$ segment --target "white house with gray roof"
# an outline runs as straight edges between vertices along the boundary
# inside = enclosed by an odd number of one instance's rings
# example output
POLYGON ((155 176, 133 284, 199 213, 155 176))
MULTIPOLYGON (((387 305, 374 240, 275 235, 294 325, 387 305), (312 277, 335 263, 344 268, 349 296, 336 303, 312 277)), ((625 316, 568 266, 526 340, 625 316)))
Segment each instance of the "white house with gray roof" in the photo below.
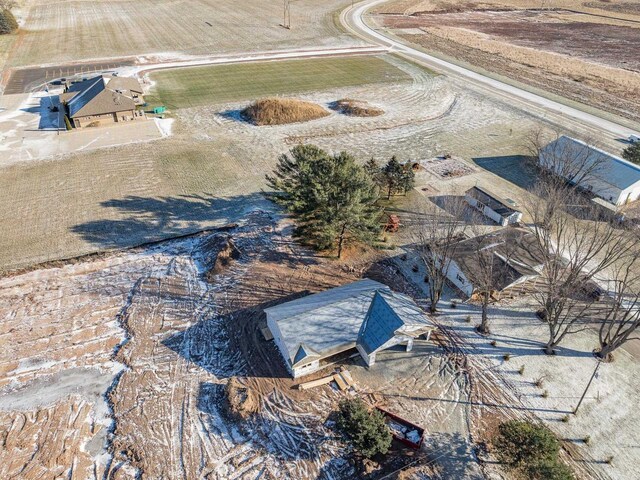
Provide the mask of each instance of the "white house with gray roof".
POLYGON ((579 187, 612 204, 619 206, 640 199, 640 167, 621 158, 580 141, 566 136, 561 136, 540 150, 539 164, 543 167, 554 171, 571 183, 576 183, 575 179, 579 179, 579 187))
POLYGON ((295 378, 314 372, 338 357, 348 352, 359 353, 369 366, 374 365, 377 352, 399 344, 407 344, 407 351, 411 350, 414 338, 424 334, 429 335, 434 326, 411 298, 393 291, 386 285, 369 279, 359 281, 265 309, 268 326, 291 374, 295 378))

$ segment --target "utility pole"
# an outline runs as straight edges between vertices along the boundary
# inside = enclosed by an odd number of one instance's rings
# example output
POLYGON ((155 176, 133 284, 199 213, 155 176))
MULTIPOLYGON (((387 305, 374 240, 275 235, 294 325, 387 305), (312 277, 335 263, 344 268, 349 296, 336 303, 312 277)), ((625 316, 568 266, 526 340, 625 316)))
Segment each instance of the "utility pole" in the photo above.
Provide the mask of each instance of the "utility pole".
POLYGON ((291 28, 290 4, 290 0, 284 0, 284 11, 283 22, 282 26, 287 29, 291 28))
POLYGON ((584 391, 576 407, 573 412, 574 416, 577 412, 582 403, 593 380, 596 376, 601 363, 603 363, 599 360, 598 359, 596 366, 590 379, 586 386, 584 391))

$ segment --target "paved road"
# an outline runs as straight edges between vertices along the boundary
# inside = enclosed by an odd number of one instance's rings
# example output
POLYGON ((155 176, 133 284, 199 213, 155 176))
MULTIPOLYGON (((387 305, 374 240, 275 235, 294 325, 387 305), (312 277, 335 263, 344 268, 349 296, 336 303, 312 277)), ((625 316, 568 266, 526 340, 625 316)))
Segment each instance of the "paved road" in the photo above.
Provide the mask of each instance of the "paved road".
POLYGON ((353 34, 371 43, 389 48, 394 52, 402 56, 453 77, 461 78, 478 86, 483 87, 493 96, 499 96, 511 101, 517 101, 529 110, 533 109, 544 116, 550 115, 561 118, 554 118, 555 123, 562 124, 562 119, 576 121, 581 124, 601 132, 605 132, 620 139, 625 139, 632 134, 638 135, 639 125, 636 130, 535 94, 517 87, 483 75, 455 64, 430 55, 403 43, 389 36, 383 31, 376 30, 367 24, 363 19, 368 10, 388 0, 370 0, 353 5, 341 13, 340 20, 344 27, 353 34))

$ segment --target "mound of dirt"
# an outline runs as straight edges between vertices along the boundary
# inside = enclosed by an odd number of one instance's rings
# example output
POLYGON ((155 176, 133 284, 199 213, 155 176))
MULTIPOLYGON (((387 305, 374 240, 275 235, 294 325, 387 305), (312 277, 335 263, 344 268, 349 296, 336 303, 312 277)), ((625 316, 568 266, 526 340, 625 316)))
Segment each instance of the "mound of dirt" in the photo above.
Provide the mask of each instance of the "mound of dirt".
POLYGON ((244 385, 235 377, 231 377, 228 382, 225 388, 225 404, 228 414, 232 417, 245 420, 252 414, 258 411, 259 403, 249 388, 244 385))
POLYGON ((295 99, 267 98, 259 100, 242 110, 241 114, 244 119, 258 126, 271 125, 277 125, 309 121, 327 116, 329 113, 321 106, 313 103, 295 99))
POLYGON ((210 282, 214 281, 215 277, 227 270, 230 265, 241 257, 241 252, 234 243, 232 238, 221 239, 220 237, 214 237, 210 243, 205 248, 217 253, 213 262, 212 263, 209 255, 204 261, 209 265, 213 263, 210 269, 205 273, 205 278, 210 282), (219 245, 222 240, 223 245, 219 245))
POLYGON ((369 105, 367 102, 346 98, 338 100, 331 105, 331 108, 345 115, 363 117, 374 117, 384 114, 383 110, 369 105))

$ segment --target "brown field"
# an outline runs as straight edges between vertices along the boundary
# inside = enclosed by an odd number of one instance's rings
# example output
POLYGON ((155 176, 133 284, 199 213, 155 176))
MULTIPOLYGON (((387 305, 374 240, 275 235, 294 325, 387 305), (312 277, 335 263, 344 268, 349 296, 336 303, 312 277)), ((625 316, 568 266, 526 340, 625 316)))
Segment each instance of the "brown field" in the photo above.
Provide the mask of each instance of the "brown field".
POLYGON ((640 119, 640 61, 637 52, 640 47, 640 16, 627 15, 622 17, 607 10, 594 10, 593 3, 586 6, 579 2, 553 2, 546 7, 564 7, 572 10, 543 10, 525 9, 540 6, 527 2, 495 1, 476 6, 470 3, 454 4, 449 2, 395 3, 384 12, 405 12, 401 15, 381 15, 375 18, 382 26, 428 50, 458 59, 488 71, 497 73, 565 97, 635 120, 640 119))
MULTIPOLYGON (((355 478, 349 452, 326 421, 340 399, 348 395, 328 385, 304 392, 293 388, 299 382, 289 378, 274 346, 261 335, 265 307, 366 276, 389 284, 421 301, 420 282, 414 284, 403 269, 411 269, 412 261, 394 263, 385 253, 369 249, 352 249, 342 261, 312 253, 291 241, 292 224, 266 212, 256 211, 239 218, 239 226, 160 244, 0 279, 0 316, 9 320, 0 324, 0 335, 12 347, 0 353, 0 365, 7 382, 0 392, 0 475, 8 480, 206 478, 216 479, 275 478, 355 478), (225 385, 232 380, 252 397, 251 412, 242 419, 231 416, 225 405, 225 385), (230 235, 241 255, 208 277, 230 235)), ((380 354, 376 365, 366 369, 358 359, 347 362, 361 396, 428 428, 423 449, 417 454, 395 445, 373 478, 379 478, 413 460, 416 475, 442 472, 444 478, 497 479, 497 462, 477 463, 476 450, 502 418, 541 418, 563 437, 564 457, 582 478, 604 478, 604 470, 621 479, 637 456, 634 449, 616 444, 615 456, 627 461, 609 467, 598 459, 612 450, 607 449, 612 429, 607 421, 589 431, 598 441, 591 447, 576 439, 585 434, 584 425, 594 421, 595 398, 588 397, 583 414, 568 424, 559 421, 574 398, 566 390, 564 376, 547 374, 551 397, 540 398, 530 380, 512 369, 522 361, 539 370, 549 362, 532 344, 500 335, 498 347, 486 347, 488 339, 476 336, 462 317, 477 313, 471 304, 452 309, 445 308, 437 321, 447 322, 433 341, 416 340, 412 352, 394 348, 380 354), (510 365, 500 360, 506 351, 515 356, 510 365)), ((616 399, 633 399, 635 384, 632 380, 635 366, 624 358, 604 374, 603 393, 615 388, 616 397, 604 394, 602 406, 614 418, 617 429, 625 414, 611 411, 616 399)), ((539 332, 539 324, 524 321, 528 313, 517 313, 502 304, 491 314, 496 327, 512 320, 539 332)), ((580 361, 580 370, 570 374, 583 382, 593 358, 559 355, 553 362, 572 369, 580 361)))
MULTIPOLYGON (((533 129, 555 119, 547 117, 544 123, 529 113, 453 84, 444 76, 434 76, 419 68, 391 57, 384 57, 409 77, 410 81, 338 87, 297 95, 301 99, 329 108, 336 99, 353 98, 381 108, 386 114, 375 117, 353 117, 334 112, 313 122, 260 127, 238 120, 237 113, 248 105, 255 97, 228 103, 179 109, 171 112, 175 120, 172 136, 156 141, 88 151, 42 161, 25 161, 0 169, 0 202, 5 208, 0 224, 0 270, 26 267, 33 264, 117 248, 127 247, 233 222, 248 209, 266 206, 260 191, 265 187, 264 176, 272 170, 279 155, 298 143, 312 143, 334 152, 346 149, 364 162, 374 154, 380 162, 396 154, 400 160, 425 160, 447 152, 471 165, 482 163, 489 171, 483 170, 481 177, 494 184, 500 181, 492 172, 502 174, 491 159, 508 159, 522 153, 526 135, 533 129)), ((616 151, 621 145, 607 138, 606 147, 616 151)), ((512 183, 501 181, 510 198, 512 183)), ((471 185, 480 177, 467 176, 471 185)))
POLYGON ((244 0, 240 2, 229 0, 206 0, 198 2, 141 0, 45 2, 37 0, 29 2, 24 10, 25 24, 10 55, 9 66, 60 63, 98 58, 165 53, 173 55, 188 54, 208 54, 276 49, 306 46, 352 45, 358 42, 342 33, 334 22, 332 13, 348 3, 344 0, 332 0, 321 2, 302 0, 291 7, 292 29, 282 28, 282 0, 244 0))

